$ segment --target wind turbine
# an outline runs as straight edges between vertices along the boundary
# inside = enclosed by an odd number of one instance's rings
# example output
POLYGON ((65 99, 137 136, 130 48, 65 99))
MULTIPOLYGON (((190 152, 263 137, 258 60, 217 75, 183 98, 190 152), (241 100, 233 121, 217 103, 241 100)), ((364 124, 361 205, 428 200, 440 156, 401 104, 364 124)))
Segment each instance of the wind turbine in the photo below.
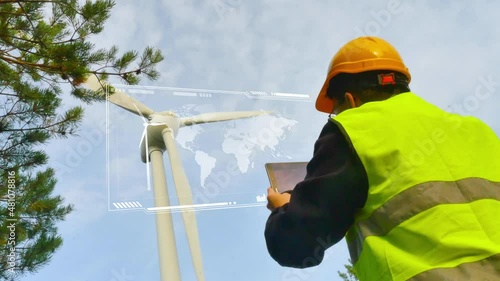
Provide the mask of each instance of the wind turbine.
MULTIPOLYGON (((145 163, 151 162, 155 207, 163 207, 170 206, 163 160, 163 152, 167 150, 170 161, 175 188, 180 205, 189 206, 193 205, 191 189, 177 150, 175 139, 179 129, 183 127, 198 124, 225 121, 253 117, 270 113, 265 111, 215 112, 180 118, 172 111, 157 112, 124 93, 120 91, 116 91, 108 96, 108 101, 130 112, 140 116, 145 120, 146 126, 143 133, 140 145, 141 149, 141 159, 145 163)), ((157 238, 158 246, 161 281, 176 281, 181 279, 171 213, 157 212, 156 217, 157 238)), ((195 213, 188 209, 182 214, 193 264, 198 281, 204 280, 203 267, 195 213)), ((94 91, 103 90, 105 85, 101 83, 95 75, 91 75, 84 84, 94 91)), ((149 171, 147 177, 149 181, 149 171)))

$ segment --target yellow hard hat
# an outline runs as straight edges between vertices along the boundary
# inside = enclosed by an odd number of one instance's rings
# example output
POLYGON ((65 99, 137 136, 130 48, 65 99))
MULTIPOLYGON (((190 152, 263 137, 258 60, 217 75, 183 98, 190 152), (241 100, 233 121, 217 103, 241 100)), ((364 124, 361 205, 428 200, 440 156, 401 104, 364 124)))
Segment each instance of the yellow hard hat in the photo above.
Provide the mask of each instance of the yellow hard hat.
POLYGON ((326 79, 316 101, 316 110, 331 114, 336 102, 327 96, 327 90, 331 79, 339 73, 356 73, 375 70, 390 70, 402 73, 407 77, 409 83, 411 79, 409 71, 396 49, 386 41, 380 38, 374 37, 359 37, 349 42, 339 49, 332 59, 329 66, 326 79))

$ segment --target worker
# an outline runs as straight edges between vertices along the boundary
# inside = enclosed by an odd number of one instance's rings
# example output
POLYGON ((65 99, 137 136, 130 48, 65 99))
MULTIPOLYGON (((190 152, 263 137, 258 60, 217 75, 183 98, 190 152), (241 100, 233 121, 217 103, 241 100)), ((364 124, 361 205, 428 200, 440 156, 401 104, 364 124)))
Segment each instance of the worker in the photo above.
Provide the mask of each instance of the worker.
MULTIPOLYGON (((449 113, 429 103, 410 90, 411 75, 397 50, 385 40, 375 37, 359 37, 342 46, 331 60, 326 79, 316 101, 316 109, 330 115, 315 144, 313 155, 307 166, 307 176, 290 192, 278 193, 269 187, 267 198, 271 213, 266 223, 265 238, 269 254, 281 267, 306 268, 319 265, 325 256, 325 251, 345 237, 358 280, 500 280, 500 139, 485 123, 474 117, 449 113)), ((341 262, 333 255, 330 262, 341 262)), ((467 71, 462 64, 461 71, 467 71)))

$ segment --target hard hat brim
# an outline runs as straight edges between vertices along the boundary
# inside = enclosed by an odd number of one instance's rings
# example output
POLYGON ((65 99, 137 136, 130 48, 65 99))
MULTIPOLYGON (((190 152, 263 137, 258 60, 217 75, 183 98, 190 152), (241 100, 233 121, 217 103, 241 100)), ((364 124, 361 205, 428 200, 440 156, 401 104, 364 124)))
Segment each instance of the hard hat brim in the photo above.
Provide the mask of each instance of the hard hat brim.
POLYGON ((330 78, 327 78, 318 96, 317 97, 315 105, 316 109, 321 112, 328 113, 328 114, 332 113, 335 106, 337 102, 327 96, 327 91, 330 78))

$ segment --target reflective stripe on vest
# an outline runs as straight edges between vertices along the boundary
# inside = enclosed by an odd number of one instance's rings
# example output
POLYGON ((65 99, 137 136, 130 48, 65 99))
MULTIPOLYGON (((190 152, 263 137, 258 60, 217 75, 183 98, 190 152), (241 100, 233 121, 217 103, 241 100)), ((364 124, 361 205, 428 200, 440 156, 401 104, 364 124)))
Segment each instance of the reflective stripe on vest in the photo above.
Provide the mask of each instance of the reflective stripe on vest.
MULTIPOLYGON (((474 268, 500 252, 500 169, 500 142, 494 132, 477 119, 450 114, 424 101, 412 93, 404 93, 382 102, 371 102, 360 107, 343 112, 334 118, 349 139, 353 150, 357 153, 367 173, 369 184, 368 198, 364 207, 356 216, 354 225, 346 236, 353 261, 360 280, 424 280, 422 276, 428 276, 432 280, 449 272, 462 272, 455 280, 468 280, 467 273, 459 268, 474 268)), ((484 269, 484 280, 495 273, 484 269)))
MULTIPOLYGON (((484 179, 476 178, 470 178, 452 182, 427 182, 401 192, 379 208, 367 219, 356 223, 361 237, 374 236, 382 236, 386 235, 394 228, 414 215, 430 209, 439 205, 452 203, 456 204, 465 203, 470 203, 477 200, 486 199, 495 199, 500 201, 500 182, 492 182, 484 179), (419 197, 419 201, 414 199, 419 197), (414 203, 407 203, 414 201, 414 203)), ((353 262, 357 261, 361 249, 353 249, 351 258, 353 262)))
POLYGON ((481 281, 494 281, 500 279, 500 254, 497 254, 476 262, 463 263, 455 267, 447 268, 438 268, 421 273, 407 281, 427 281, 431 280, 448 281, 466 280, 481 281))

